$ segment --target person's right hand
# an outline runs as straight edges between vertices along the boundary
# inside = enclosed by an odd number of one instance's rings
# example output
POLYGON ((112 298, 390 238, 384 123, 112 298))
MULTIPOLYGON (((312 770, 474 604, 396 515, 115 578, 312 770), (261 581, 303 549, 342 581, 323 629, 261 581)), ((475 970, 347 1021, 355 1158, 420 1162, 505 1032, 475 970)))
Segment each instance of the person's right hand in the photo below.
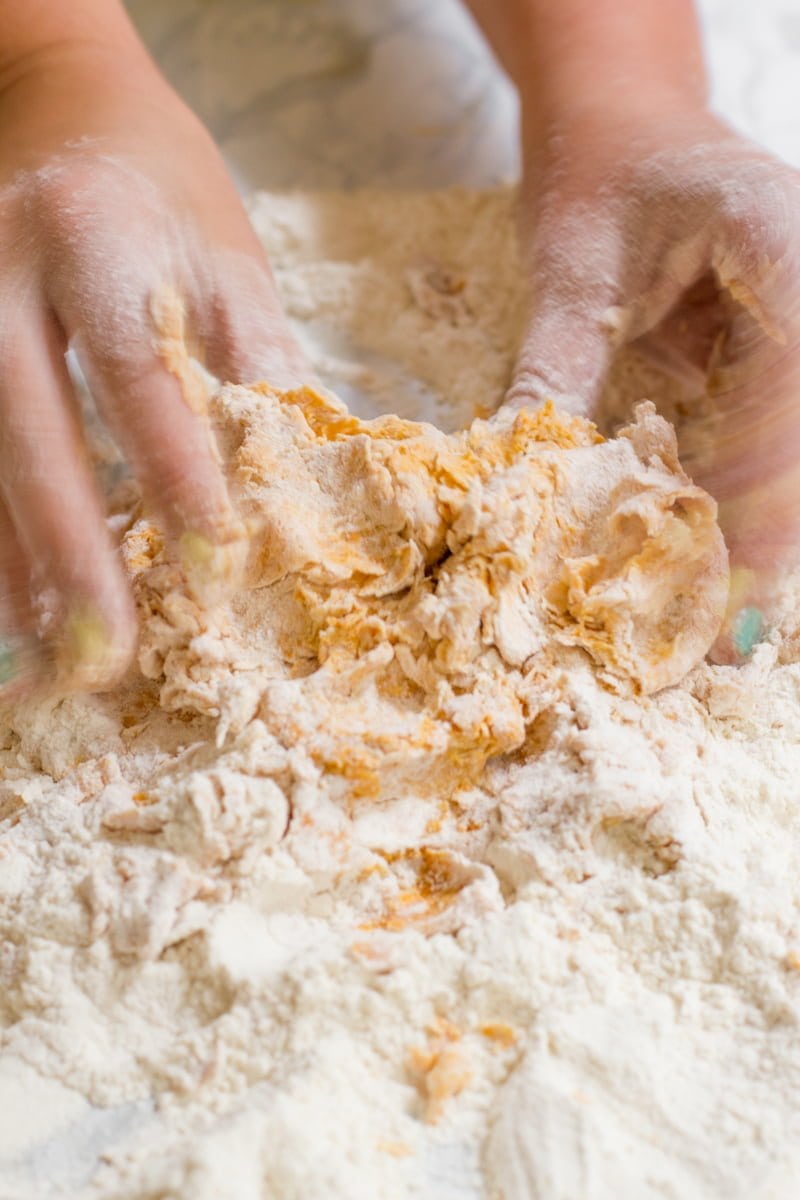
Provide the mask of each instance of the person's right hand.
POLYGON ((276 386, 296 385, 308 371, 286 325, 265 257, 211 137, 163 80, 131 32, 122 45, 48 45, 5 75, 0 98, 0 694, 12 696, 57 674, 79 686, 105 685, 125 667, 135 643, 136 619, 126 579, 105 525, 102 498, 97 496, 63 356, 72 343, 101 415, 117 438, 152 508, 199 582, 225 567, 227 550, 240 534, 206 422, 160 354, 153 308, 171 294, 179 298, 209 368, 227 381, 266 380, 276 386), (32 589, 53 599, 55 616, 44 638, 32 606, 32 589))

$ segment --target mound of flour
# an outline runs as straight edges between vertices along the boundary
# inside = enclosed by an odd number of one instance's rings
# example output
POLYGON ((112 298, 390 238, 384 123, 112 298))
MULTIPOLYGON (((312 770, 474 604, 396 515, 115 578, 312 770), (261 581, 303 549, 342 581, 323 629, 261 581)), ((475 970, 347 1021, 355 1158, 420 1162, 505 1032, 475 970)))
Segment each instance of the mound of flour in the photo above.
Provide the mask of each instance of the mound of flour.
MULTIPOLYGON (((669 425, 640 404, 617 437, 603 441, 588 423, 553 413, 488 421, 510 372, 521 298, 508 193, 258 199, 254 212, 288 308, 321 374, 352 411, 310 390, 221 388, 210 405, 239 502, 254 531, 246 588, 212 614, 196 608, 153 526, 134 509, 123 529, 123 549, 143 619, 138 666, 114 693, 22 704, 3 720, 0 805, 0 1196, 148 1200, 480 1197, 489 1200, 664 1200, 671 1196, 791 1200, 800 1163, 800 882, 798 639, 790 618, 741 670, 702 662, 724 609, 727 573, 712 503, 681 474, 669 425)), ((667 406, 675 393, 632 356, 618 364, 608 401, 616 414, 646 396, 667 406)))

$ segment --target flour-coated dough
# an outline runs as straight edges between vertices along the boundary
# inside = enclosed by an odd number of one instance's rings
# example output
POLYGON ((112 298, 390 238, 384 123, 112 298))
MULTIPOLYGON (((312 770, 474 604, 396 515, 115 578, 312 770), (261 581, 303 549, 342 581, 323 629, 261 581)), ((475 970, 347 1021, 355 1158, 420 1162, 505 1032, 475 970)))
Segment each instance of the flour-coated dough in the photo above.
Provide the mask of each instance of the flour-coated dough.
POLYGON ((517 750, 550 696, 551 679, 570 662, 569 647, 585 650, 609 688, 647 694, 677 681, 701 659, 719 630, 727 598, 727 559, 711 499, 687 480, 678 463, 672 430, 647 404, 617 438, 604 441, 590 422, 545 409, 477 421, 464 433, 446 436, 434 428, 393 417, 360 422, 335 402, 307 389, 282 395, 265 387, 222 389, 212 403, 240 507, 254 534, 247 588, 210 620, 181 596, 181 579, 165 562, 163 545, 147 523, 136 524, 124 544, 144 613, 141 660, 145 674, 160 680, 162 703, 211 715, 238 732, 256 716, 284 747, 302 746, 317 765, 361 796, 395 796, 408 789, 445 796, 478 781, 487 758, 517 750))

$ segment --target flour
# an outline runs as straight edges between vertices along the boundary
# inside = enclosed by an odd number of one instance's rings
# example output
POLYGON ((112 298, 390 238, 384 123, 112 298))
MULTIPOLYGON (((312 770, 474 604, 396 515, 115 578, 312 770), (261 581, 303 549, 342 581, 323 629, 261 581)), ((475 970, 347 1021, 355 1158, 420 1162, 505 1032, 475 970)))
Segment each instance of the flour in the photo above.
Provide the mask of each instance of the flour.
POLYGON ((3 722, 0 797, 0 1196, 93 1200, 480 1197, 490 1200, 663 1200, 671 1196, 792 1200, 798 1168, 800 965, 797 790, 800 677, 789 587, 783 624, 741 670, 702 662, 722 616, 727 576, 711 503, 680 472, 669 427, 638 399, 675 404, 676 390, 634 355, 617 364, 607 407, 628 431, 604 442, 578 417, 490 418, 512 367, 520 300, 509 193, 259 198, 253 211, 290 313, 324 381, 364 418, 386 410, 401 416, 363 424, 320 393, 222 388, 209 403, 252 545, 246 590, 209 613, 199 608, 141 512, 115 518, 143 621, 138 665, 114 693, 20 704, 3 722))

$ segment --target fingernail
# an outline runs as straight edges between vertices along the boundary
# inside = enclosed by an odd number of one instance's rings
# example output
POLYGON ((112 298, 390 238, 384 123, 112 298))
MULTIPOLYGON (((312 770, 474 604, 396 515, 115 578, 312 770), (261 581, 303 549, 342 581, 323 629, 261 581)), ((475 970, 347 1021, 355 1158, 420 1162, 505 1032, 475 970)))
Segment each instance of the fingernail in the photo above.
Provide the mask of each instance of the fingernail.
POLYGON ((243 527, 236 526, 215 542, 208 535, 195 531, 188 531, 182 534, 179 544, 180 559, 190 594, 195 601, 204 606, 212 606, 222 601, 234 591, 241 581, 246 554, 246 539, 243 527))
POLYGON ((98 613, 89 606, 82 607, 72 611, 68 617, 66 631, 71 644, 71 650, 76 660, 82 663, 95 663, 101 661, 109 650, 110 642, 105 623, 98 613))
POLYGON ((744 605, 747 594, 753 590, 756 578, 755 572, 751 569, 742 567, 732 567, 730 575, 728 610, 729 614, 737 613, 744 605))
POLYGON ((753 606, 746 606, 739 611, 734 618, 731 629, 731 640, 739 655, 744 658, 749 657, 757 644, 763 639, 766 629, 764 619, 760 610, 753 606))
POLYGON ((0 689, 9 687, 13 683, 35 676, 40 670, 43 662, 42 646, 38 638, 32 635, 10 636, 0 637, 0 689))
POLYGON ((120 656, 115 651, 107 623, 95 605, 87 601, 79 601, 68 608, 66 616, 55 637, 55 662, 57 676, 63 681, 82 688, 90 688, 107 680, 116 670, 120 656))
POLYGON ((185 531, 180 538, 180 550, 182 565, 187 572, 206 572, 211 569, 214 559, 214 546, 210 539, 203 534, 192 531, 185 531))

